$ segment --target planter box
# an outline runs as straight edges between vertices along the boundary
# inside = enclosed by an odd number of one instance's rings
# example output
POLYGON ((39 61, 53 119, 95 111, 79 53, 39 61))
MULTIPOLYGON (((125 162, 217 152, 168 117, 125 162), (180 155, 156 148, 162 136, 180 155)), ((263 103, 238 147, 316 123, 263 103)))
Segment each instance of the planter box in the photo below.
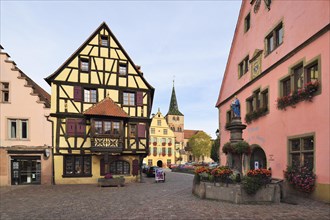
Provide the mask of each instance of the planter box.
POLYGON ((280 185, 278 183, 274 183, 268 184, 258 190, 256 194, 250 195, 245 192, 243 188, 240 184, 228 184, 228 186, 225 184, 206 182, 195 180, 194 179, 192 193, 197 196, 203 199, 210 199, 214 200, 225 201, 238 204, 263 203, 280 203, 281 193, 280 185))
POLYGON ((98 178, 98 186, 104 187, 105 186, 117 186, 119 187, 124 186, 125 180, 125 178, 123 177, 116 177, 114 178, 108 179, 102 178, 98 178))

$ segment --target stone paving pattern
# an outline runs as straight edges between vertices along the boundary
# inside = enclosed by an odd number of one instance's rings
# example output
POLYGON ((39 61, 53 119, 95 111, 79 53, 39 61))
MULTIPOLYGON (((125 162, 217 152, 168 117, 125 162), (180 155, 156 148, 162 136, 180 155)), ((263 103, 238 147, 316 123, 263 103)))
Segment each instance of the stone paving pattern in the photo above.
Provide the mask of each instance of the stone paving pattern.
POLYGON ((42 185, 0 187, 0 219, 89 219, 207 219, 249 219, 254 220, 261 219, 265 220, 276 219, 330 219, 330 204, 328 204, 304 198, 292 197, 297 203, 296 205, 285 203, 278 204, 246 205, 240 205, 223 202, 207 200, 202 200, 192 194, 192 185, 193 175, 187 174, 166 172, 166 183, 155 183, 153 178, 143 178, 143 183, 129 183, 122 187, 97 187, 97 184, 93 185, 56 185, 48 186, 42 185))

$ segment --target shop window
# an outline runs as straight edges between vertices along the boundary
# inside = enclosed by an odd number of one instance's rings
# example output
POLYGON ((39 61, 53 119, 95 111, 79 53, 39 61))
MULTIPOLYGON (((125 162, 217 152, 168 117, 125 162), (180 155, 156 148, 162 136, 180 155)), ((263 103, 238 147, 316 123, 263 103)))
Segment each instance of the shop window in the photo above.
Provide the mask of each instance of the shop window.
POLYGON ((243 76, 244 74, 248 72, 248 67, 249 63, 248 65, 249 61, 249 56, 247 56, 247 57, 243 59, 243 60, 239 65, 239 78, 243 76))
POLYGON ((115 161, 110 164, 110 173, 116 175, 129 175, 130 173, 130 164, 128 162, 121 160, 117 160, 119 161, 115 161))
POLYGON ((29 121, 26 119, 8 119, 8 133, 9 139, 22 140, 27 140, 29 136, 29 121))
POLYGON ((123 94, 123 103, 124 105, 133 106, 135 105, 135 93, 125 92, 123 94))
POLYGON ((84 156, 80 155, 65 155, 64 158, 64 175, 62 176, 90 176, 91 174, 91 156, 85 155, 84 156))
POLYGON ((305 166, 311 169, 313 169, 314 165, 314 137, 312 136, 306 136, 304 137, 289 139, 289 160, 290 164, 289 165, 295 168, 298 168, 302 166, 305 166))
POLYGON ((1 82, 1 103, 2 101, 4 103, 9 102, 9 83, 7 82, 1 82))

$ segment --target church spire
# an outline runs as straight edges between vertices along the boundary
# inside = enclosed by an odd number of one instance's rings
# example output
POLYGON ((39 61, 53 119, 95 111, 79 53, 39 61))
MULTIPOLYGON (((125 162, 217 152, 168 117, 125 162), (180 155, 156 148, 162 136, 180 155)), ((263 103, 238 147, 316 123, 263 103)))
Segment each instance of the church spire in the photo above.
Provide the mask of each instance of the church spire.
POLYGON ((169 115, 176 115, 183 116, 183 115, 179 110, 177 101, 175 92, 174 83, 174 79, 173 81, 173 85, 171 99, 168 113, 166 114, 169 115))

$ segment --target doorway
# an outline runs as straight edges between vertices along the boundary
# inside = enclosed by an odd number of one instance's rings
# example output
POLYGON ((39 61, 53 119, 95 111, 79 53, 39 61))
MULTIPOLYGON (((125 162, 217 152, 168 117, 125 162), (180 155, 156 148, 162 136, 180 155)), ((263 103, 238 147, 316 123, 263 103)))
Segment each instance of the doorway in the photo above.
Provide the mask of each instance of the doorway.
POLYGON ((12 157, 11 160, 11 184, 14 185, 38 184, 42 183, 41 182, 41 162, 40 157, 36 156, 38 157, 12 157))
POLYGON ((266 156, 264 150, 260 147, 256 147, 252 149, 252 151, 250 161, 250 169, 267 169, 267 163, 266 156))
POLYGON ((157 166, 159 167, 163 167, 163 162, 160 160, 157 161, 157 166))

